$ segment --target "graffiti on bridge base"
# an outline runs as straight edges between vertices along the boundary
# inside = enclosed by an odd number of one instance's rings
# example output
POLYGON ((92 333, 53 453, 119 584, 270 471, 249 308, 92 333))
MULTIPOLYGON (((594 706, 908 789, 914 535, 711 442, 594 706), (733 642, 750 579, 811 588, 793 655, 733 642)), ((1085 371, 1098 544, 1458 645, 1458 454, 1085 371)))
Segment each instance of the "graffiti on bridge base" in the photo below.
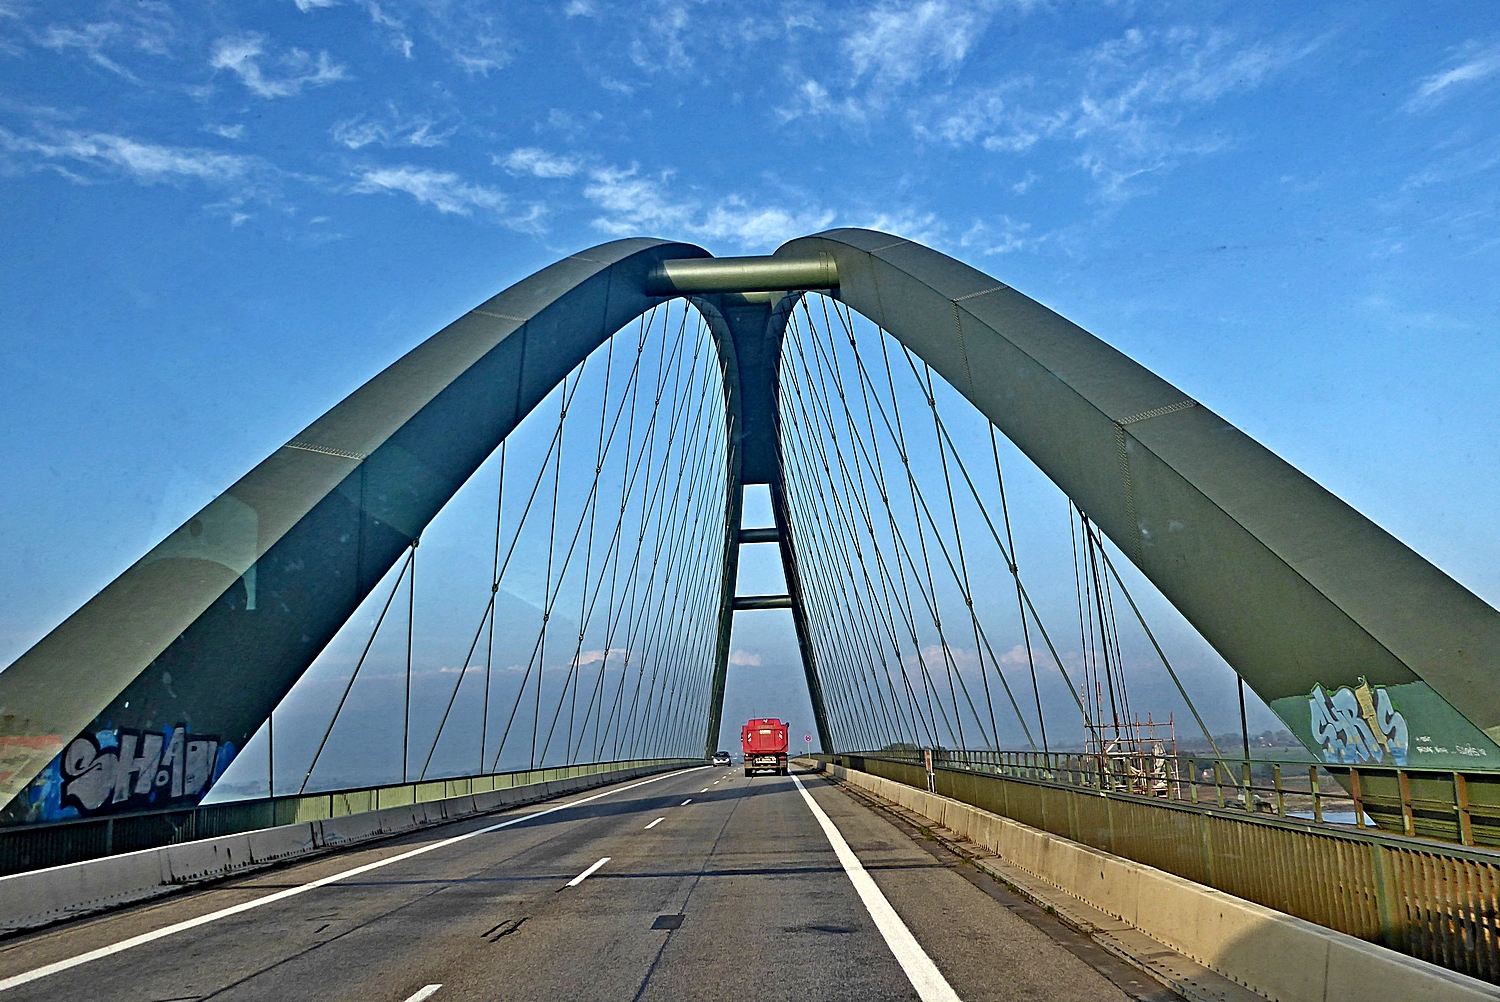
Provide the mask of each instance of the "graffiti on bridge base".
POLYGON ((1321 685, 1316 685, 1308 698, 1312 732, 1326 762, 1357 765, 1369 762, 1406 766, 1408 762, 1409 734, 1406 718, 1398 711, 1385 686, 1372 686, 1362 677, 1355 687, 1342 686, 1330 693, 1324 691, 1321 685))
POLYGON ((184 725, 156 731, 112 728, 84 734, 71 741, 30 787, 28 820, 44 821, 195 804, 227 768, 236 753, 233 744, 212 735, 191 734, 184 725))

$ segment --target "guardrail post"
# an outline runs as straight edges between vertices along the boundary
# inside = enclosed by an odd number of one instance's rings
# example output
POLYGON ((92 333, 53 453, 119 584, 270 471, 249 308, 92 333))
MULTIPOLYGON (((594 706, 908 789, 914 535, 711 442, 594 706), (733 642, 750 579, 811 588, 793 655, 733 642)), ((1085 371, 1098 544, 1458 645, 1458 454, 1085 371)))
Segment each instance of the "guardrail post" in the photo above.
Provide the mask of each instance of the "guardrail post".
POLYGON ((1353 802, 1356 828, 1364 828, 1364 813, 1362 801, 1360 779, 1357 769, 1351 766, 1349 770, 1351 798, 1353 802))
POLYGON ((1188 762, 1190 781, 1190 800, 1195 805, 1199 803, 1199 778, 1195 761, 1189 757, 1188 762))
POLYGON ((1215 875, 1214 858, 1211 824, 1216 820, 1209 815, 1200 813, 1198 819, 1198 825, 1203 856, 1203 872, 1206 876, 1208 886, 1218 888, 1215 875))
POLYGON ((1313 806, 1314 820, 1320 824, 1323 820, 1322 801, 1318 773, 1318 767, 1314 764, 1309 767, 1310 788, 1313 806))
POLYGON ((1461 845, 1469 846, 1474 844, 1466 777, 1461 773, 1454 771, 1453 776, 1455 791, 1455 799, 1461 845))
POLYGON ((1247 812, 1254 812, 1252 780, 1251 779, 1251 765, 1248 759, 1242 763, 1243 788, 1242 792, 1243 806, 1247 812))
POLYGON ((1217 806, 1221 808, 1225 807, 1225 800, 1221 774, 1221 767, 1222 763, 1216 758, 1213 763, 1213 776, 1216 795, 1217 806))
POLYGON ((1281 767, 1278 763, 1273 765, 1273 782, 1276 812, 1279 817, 1286 818, 1284 794, 1282 780, 1281 767))
POLYGON ((1405 770, 1397 769, 1397 775, 1399 792, 1403 821, 1403 829, 1405 834, 1410 837, 1415 835, 1414 826, 1414 817, 1411 802, 1409 778, 1405 770))
POLYGON ((1405 950, 1401 924, 1396 911, 1396 903, 1399 899, 1395 881, 1394 866, 1386 847, 1373 841, 1370 845, 1374 875, 1374 888, 1378 915, 1381 928, 1381 945, 1394 950, 1405 950))

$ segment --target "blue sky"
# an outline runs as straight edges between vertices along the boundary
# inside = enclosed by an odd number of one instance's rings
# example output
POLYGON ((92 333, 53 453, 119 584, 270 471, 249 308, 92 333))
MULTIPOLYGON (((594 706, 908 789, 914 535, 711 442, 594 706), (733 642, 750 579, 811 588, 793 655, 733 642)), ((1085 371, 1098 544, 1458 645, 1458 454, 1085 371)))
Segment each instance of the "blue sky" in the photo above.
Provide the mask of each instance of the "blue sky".
MULTIPOLYGON (((769 251, 784 239, 838 224, 886 228, 964 259, 1068 316, 1213 407, 1495 604, 1499 601, 1500 319, 1500 33, 1486 4, 968 3, 946 0, 815 3, 565 0, 510 4, 298 0, 210 5, 127 2, 49 4, 0 0, 0 297, 0 513, 0 664, 8 663, 201 505, 355 387, 458 314, 558 256, 619 235, 691 239, 720 254, 769 251)), ((746 628, 744 676, 794 680, 785 630, 746 628)), ((730 720, 754 702, 732 691, 730 720)))

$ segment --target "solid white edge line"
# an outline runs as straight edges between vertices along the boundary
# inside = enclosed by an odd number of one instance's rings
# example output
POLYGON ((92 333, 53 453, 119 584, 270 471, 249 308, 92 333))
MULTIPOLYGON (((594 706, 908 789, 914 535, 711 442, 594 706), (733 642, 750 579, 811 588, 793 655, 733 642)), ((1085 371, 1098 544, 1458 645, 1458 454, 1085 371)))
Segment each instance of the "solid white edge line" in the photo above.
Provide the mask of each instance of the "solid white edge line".
POLYGON ((568 882, 565 886, 572 887, 577 886, 594 873, 612 858, 607 856, 600 859, 568 882))
POLYGON ((654 828, 658 824, 662 822, 666 818, 662 817, 658 817, 647 825, 645 827, 645 831, 654 828))
POLYGON ((687 798, 689 799, 684 800, 680 806, 686 806, 692 802, 692 798, 687 798))
POLYGON ((303 884, 167 926, 0 980, 0 993, 90 962, 181 932, 291 897, 426 853, 529 820, 662 780, 679 776, 703 767, 699 766, 659 776, 514 818, 366 864, 303 884))
POLYGON ((800 793, 824 832, 861 900, 922 1002, 960 1002, 959 998, 945 978, 911 933, 830 819, 805 788, 798 777, 794 775, 793 779, 800 793))
POLYGON ((442 986, 441 984, 430 984, 422 988, 405 1000, 405 1002, 424 1002, 435 994, 442 986))

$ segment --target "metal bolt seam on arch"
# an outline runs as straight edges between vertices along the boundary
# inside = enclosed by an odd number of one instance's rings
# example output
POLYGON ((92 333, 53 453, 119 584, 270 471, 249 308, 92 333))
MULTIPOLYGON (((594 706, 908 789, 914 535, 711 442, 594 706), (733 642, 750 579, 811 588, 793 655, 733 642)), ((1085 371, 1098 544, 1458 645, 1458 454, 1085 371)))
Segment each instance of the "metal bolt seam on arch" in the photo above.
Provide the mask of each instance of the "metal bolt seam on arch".
POLYGON ((645 239, 617 240, 554 263, 464 315, 369 381, 227 490, 0 674, 0 804, 10 800, 76 735, 92 726, 136 727, 180 719, 243 744, 421 530, 525 415, 604 339, 668 296, 686 295, 706 317, 721 356, 730 441, 720 628, 705 750, 717 745, 737 565, 742 484, 769 483, 792 608, 822 746, 832 748, 810 646, 780 470, 776 401, 781 335, 798 290, 823 289, 882 327, 947 379, 1076 502, 1310 747, 1309 692, 1366 684, 1400 693, 1407 716, 1426 714, 1415 728, 1454 734, 1495 761, 1500 755, 1500 692, 1490 683, 1500 658, 1500 613, 1325 490, 1181 391, 1057 314, 973 268, 912 242, 874 231, 845 229, 792 240, 769 258, 714 259, 693 245, 645 239))

